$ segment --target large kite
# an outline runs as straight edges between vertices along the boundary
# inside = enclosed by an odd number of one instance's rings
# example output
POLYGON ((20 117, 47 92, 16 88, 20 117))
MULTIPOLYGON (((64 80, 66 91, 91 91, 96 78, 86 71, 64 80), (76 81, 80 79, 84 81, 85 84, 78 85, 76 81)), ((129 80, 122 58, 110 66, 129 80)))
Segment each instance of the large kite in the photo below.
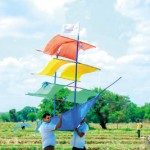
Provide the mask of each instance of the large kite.
MULTIPOLYGON (((81 80, 81 76, 85 74, 94 72, 101 69, 95 67, 84 64, 78 62, 78 51, 81 50, 87 50, 93 48, 95 48, 95 46, 89 44, 84 42, 79 41, 79 32, 78 34, 78 38, 77 40, 60 35, 56 35, 55 37, 50 40, 42 52, 50 55, 54 55, 58 58, 53 58, 40 73, 34 73, 38 75, 54 76, 55 80, 53 84, 48 83, 43 85, 40 89, 35 92, 29 93, 27 94, 31 96, 35 96, 44 97, 50 99, 57 100, 57 93, 60 89, 64 88, 68 87, 67 86, 56 84, 56 77, 57 79, 56 72, 62 71, 61 72, 59 77, 65 79, 69 80, 73 80, 75 84, 74 88, 75 86, 74 92, 71 92, 67 97, 63 99, 65 101, 74 102, 74 107, 70 110, 62 114, 62 124, 61 128, 58 129, 61 130, 72 130, 78 126, 81 121, 86 115, 93 106, 98 98, 99 98, 101 93, 96 93, 87 89, 82 89, 79 91, 75 90, 77 89, 77 82, 81 80), (59 55, 60 56, 65 59, 58 59, 59 55), (88 100, 90 98, 88 97, 93 97, 92 99, 88 100), (72 60, 65 60, 67 59, 65 58, 70 59, 72 60), (76 105, 77 102, 80 105, 76 105)), ((53 123, 57 123, 59 119, 58 116, 54 116, 51 120, 53 123)), ((55 102, 54 105, 55 107, 55 102)))

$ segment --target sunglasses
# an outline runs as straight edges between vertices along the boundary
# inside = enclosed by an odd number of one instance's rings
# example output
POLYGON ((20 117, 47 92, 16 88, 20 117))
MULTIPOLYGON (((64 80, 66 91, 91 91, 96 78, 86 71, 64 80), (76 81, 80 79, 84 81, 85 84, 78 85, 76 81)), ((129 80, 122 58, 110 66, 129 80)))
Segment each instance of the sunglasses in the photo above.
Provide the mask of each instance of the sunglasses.
POLYGON ((50 119, 50 117, 45 118, 48 119, 50 119))

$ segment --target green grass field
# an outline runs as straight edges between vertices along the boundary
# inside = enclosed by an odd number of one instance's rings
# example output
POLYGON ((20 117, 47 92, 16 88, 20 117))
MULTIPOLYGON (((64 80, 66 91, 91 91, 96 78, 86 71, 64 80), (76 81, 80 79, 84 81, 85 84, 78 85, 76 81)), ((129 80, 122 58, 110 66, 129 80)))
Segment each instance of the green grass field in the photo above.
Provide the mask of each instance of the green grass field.
MULTIPOLYGON (((107 124, 108 130, 105 130, 101 129, 99 125, 91 123, 90 125, 89 123, 90 129, 86 135, 86 146, 87 150, 141 150, 150 149, 150 145, 147 144, 147 140, 146 138, 150 133, 150 125, 147 123, 143 123, 144 126, 141 132, 141 139, 137 138, 136 128, 136 124, 135 123, 125 124, 119 124, 117 130, 117 125, 115 124, 107 124)), ((41 138, 39 133, 34 133, 34 128, 35 130, 36 126, 33 126, 24 130, 18 129, 20 130, 14 131, 13 130, 16 125, 16 123, 8 123, 0 122, 0 150, 41 150, 41 138)), ((55 131, 56 138, 57 142, 55 150, 70 150, 71 148, 70 142, 72 136, 72 132, 68 131, 55 131)))

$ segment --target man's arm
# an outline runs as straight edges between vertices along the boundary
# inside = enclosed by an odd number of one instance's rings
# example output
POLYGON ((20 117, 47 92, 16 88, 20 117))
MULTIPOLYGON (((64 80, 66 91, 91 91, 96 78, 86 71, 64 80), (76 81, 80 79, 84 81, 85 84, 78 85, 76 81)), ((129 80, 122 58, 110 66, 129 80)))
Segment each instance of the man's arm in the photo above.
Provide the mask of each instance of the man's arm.
POLYGON ((60 115, 62 114, 58 115, 59 119, 60 119, 58 123, 55 128, 56 129, 60 128, 62 124, 62 115, 60 115))
POLYGON ((75 130, 80 137, 82 137, 86 134, 85 133, 81 132, 79 132, 78 128, 75 128, 75 130))

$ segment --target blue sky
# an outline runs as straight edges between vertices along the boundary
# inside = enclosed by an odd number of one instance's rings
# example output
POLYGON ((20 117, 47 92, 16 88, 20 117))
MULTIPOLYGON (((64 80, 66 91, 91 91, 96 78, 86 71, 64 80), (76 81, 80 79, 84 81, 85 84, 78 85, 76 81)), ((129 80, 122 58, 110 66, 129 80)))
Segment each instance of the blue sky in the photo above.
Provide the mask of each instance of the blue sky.
MULTIPOLYGON (((129 96, 131 100, 138 105, 141 106, 150 101, 150 96, 149 92, 150 88, 150 82, 149 78, 150 70, 150 18, 150 0, 92 0, 94 1, 86 0, 8 0, 6 1, 2 0, 0 3, 0 90, 0 112, 8 111, 13 108, 19 110, 26 106, 38 106, 42 98, 26 96, 26 93, 35 91, 40 87, 42 82, 47 81, 51 82, 54 80, 49 77, 31 75, 30 73, 39 71, 50 61, 50 56, 34 51, 37 49, 43 49, 51 38, 57 34, 61 33, 63 24, 74 23, 80 23, 80 39, 95 45, 96 49, 89 50, 79 54, 79 61, 97 67, 102 68, 100 72, 93 73, 89 75, 84 75, 81 79, 80 86, 91 89, 95 87, 99 87, 104 88, 120 76, 124 77, 108 90, 123 95, 129 96)), ((61 83, 60 78, 57 83, 61 83)))

